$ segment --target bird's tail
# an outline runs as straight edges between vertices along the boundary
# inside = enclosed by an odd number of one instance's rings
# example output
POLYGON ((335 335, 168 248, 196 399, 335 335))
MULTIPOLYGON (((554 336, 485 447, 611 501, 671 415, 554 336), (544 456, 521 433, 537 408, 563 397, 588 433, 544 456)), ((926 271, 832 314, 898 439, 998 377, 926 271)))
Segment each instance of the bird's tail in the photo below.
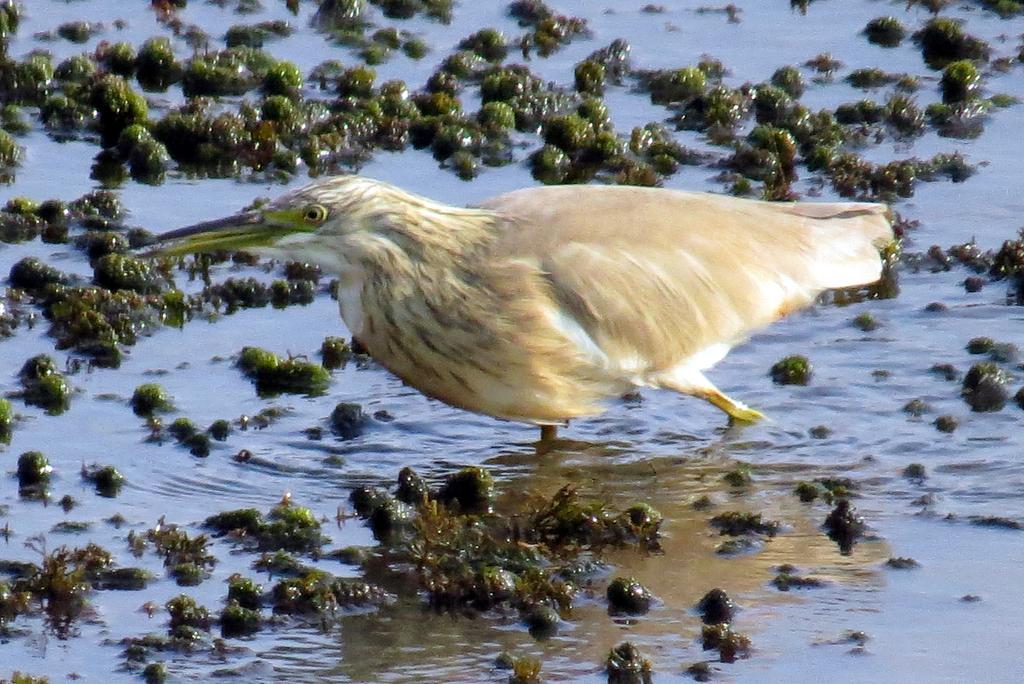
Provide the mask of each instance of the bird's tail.
POLYGON ((786 206, 785 211, 794 215, 809 219, 808 226, 815 235, 813 243, 817 252, 816 269, 820 286, 824 288, 838 288, 858 286, 876 281, 881 276, 883 264, 880 251, 889 245, 894 238, 892 226, 893 212, 887 205, 875 203, 801 203, 786 206))

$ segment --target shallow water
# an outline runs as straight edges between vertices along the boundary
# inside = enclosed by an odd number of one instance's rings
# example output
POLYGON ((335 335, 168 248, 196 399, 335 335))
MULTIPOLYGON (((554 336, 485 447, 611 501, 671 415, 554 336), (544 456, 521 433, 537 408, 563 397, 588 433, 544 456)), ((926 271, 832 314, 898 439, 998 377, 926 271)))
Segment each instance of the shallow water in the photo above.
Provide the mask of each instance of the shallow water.
MULTIPOLYGON (((484 464, 496 475, 503 497, 551 493, 570 481, 584 494, 620 505, 645 500, 665 514, 663 554, 618 551, 605 558, 616 574, 635 574, 659 599, 649 615, 626 621, 608 616, 601 596, 584 596, 560 635, 537 643, 514 618, 434 616, 412 600, 344 618, 329 631, 293 622, 229 641, 229 653, 163 654, 174 679, 233 673, 254 681, 500 681, 507 675, 491 666, 502 649, 541 657, 545 679, 601 682, 607 649, 628 638, 652 660, 656 681, 684 681, 687 664, 705 659, 694 604, 711 587, 723 587, 741 608, 734 625, 754 641, 751 658, 715 666, 724 681, 1016 681, 1024 663, 1018 644, 1024 607, 1016 598, 1024 578, 1022 532, 972 526, 971 515, 1024 519, 1023 413, 1012 402, 1000 413, 972 414, 959 396, 960 385, 928 372, 933 363, 952 363, 963 373, 975 360, 963 346, 978 334, 1024 346, 1024 310, 1006 306, 1002 283, 968 295, 961 286, 965 270, 933 273, 902 270, 898 298, 839 307, 822 305, 779 322, 738 348, 710 374, 719 387, 767 413, 769 421, 727 430, 718 411, 694 400, 652 391, 562 433, 571 440, 548 454, 535 452, 535 429, 470 415, 427 400, 374 365, 336 370, 327 396, 260 398, 231 360, 246 343, 313 358, 325 335, 347 335, 325 291, 310 306, 246 310, 217 320, 157 330, 130 349, 121 368, 69 375, 77 391, 70 410, 58 418, 14 402, 23 419, 0 457, 13 474, 16 455, 33 448, 46 453, 55 469, 53 501, 68 493, 81 504, 66 515, 57 504, 20 501, 13 476, 0 483, 0 524, 11 528, 0 559, 38 560, 24 540, 45 532, 49 547, 97 542, 112 551, 120 564, 146 567, 160 579, 141 592, 99 592, 73 638, 58 640, 36 619, 18 618, 14 636, 0 643, 0 678, 16 669, 61 679, 73 673, 93 681, 138 680, 121 667, 119 639, 166 630, 166 615, 139 612, 144 601, 163 602, 181 592, 152 551, 133 559, 125 541, 129 530, 145 531, 163 517, 196 533, 204 517, 230 508, 272 506, 286 493, 332 522, 356 485, 388 485, 404 465, 436 480, 460 465, 484 464), (200 425, 283 406, 286 415, 263 430, 236 431, 202 460, 171 443, 147 443, 148 430, 126 404, 135 385, 156 380, 172 394, 177 412, 200 425), (854 503, 873 533, 844 557, 819 528, 828 508, 801 504, 791 492, 794 481, 825 476, 853 477, 861 486, 854 503), (756 553, 728 557, 713 553, 720 538, 692 503, 705 494, 721 509, 755 510, 787 526, 756 553), (305 429, 323 425, 335 404, 346 400, 393 414, 353 441, 307 439, 305 429), (809 387, 779 387, 766 376, 771 363, 792 352, 808 354, 816 368, 809 387), (82 463, 114 464, 128 480, 117 499, 100 498, 78 475, 82 463), (783 562, 827 581, 823 588, 780 593, 768 583, 783 562), (750 464, 755 486, 743 492, 731 491, 719 478, 739 461, 750 464), (93 523, 79 536, 48 532, 65 519, 93 523), (907 572, 884 568, 889 556, 912 556, 922 567, 907 572), (865 311, 882 321, 878 330, 864 334, 850 322, 865 311), (905 465, 924 463, 929 477, 917 485, 900 476, 905 465), (936 431, 931 420, 946 413, 961 424, 951 436, 936 431), (864 630, 871 638, 859 653, 842 637, 847 630, 864 630), (917 397, 930 406, 923 418, 908 417, 900 408, 917 397), (118 529, 102 521, 115 512, 128 521, 118 529), (934 300, 949 305, 945 314, 922 310, 934 300), (832 429, 826 439, 808 436, 818 424, 832 429), (242 448, 254 454, 245 464, 230 458, 242 448)), ((846 64, 833 83, 810 84, 803 102, 817 108, 862 98, 840 78, 852 68, 873 66, 922 76, 921 105, 938 99, 935 78, 910 40, 888 51, 868 44, 858 32, 874 16, 892 13, 912 27, 929 18, 925 11, 873 0, 812 3, 803 17, 780 0, 739 2, 741 23, 731 25, 721 13, 697 13, 703 2, 665 2, 665 13, 641 13, 642 3, 556 2, 559 12, 587 18, 593 35, 530 65, 547 79, 570 85, 574 63, 617 37, 630 42, 635 67, 685 66, 710 53, 730 68, 729 85, 763 81, 777 68, 828 51, 846 64)), ((920 183, 914 197, 894 205, 904 217, 921 221, 905 245, 912 250, 976 239, 983 248, 995 248, 1021 226, 1020 160, 1024 155, 1019 106, 991 114, 981 138, 965 142, 927 134, 910 144, 884 143, 864 153, 873 161, 958 150, 981 168, 966 184, 920 183)), ((68 3, 33 0, 10 52, 17 57, 42 46, 61 59, 105 39, 138 42, 164 31, 147 8, 95 1, 68 3), (33 34, 78 18, 105 20, 107 28, 85 46, 34 40, 33 34), (120 32, 111 25, 111 5, 129 24, 120 32)), ((117 190, 134 224, 156 232, 223 214, 306 181, 302 172, 284 186, 170 176, 158 187, 128 182, 117 190)), ((445 201, 463 204, 534 182, 523 163, 487 170, 469 184, 439 169, 427 152, 378 153, 360 172, 445 201)), ((36 130, 21 139, 27 158, 0 196, 72 199, 97 186, 88 176, 97 145, 82 141, 58 143, 36 130)), ((503 3, 462 3, 449 26, 418 20, 397 23, 424 36, 434 51, 418 64, 400 55, 377 68, 379 82, 396 76, 419 84, 462 37, 485 25, 519 34, 503 3)), ((299 27, 293 37, 269 44, 267 50, 308 70, 324 58, 355 59, 305 27, 316 5, 304 2, 296 19, 275 1, 253 18, 193 0, 181 15, 218 38, 229 25, 284 17, 299 27)), ((56 353, 43 323, 0 342, 0 391, 17 390, 16 370, 31 354, 56 353)), ((252 558, 219 539, 212 576, 186 592, 216 611, 229 575, 248 570, 252 558)), ((1015 54, 1021 22, 958 7, 971 32, 990 41, 997 56, 1015 54)), ((44 256, 64 271, 90 275, 91 267, 70 246, 0 244, 0 274, 25 255, 44 256)), ((667 117, 644 96, 614 86, 605 97, 619 131, 667 117)), ((375 543, 358 519, 325 526, 332 548, 375 543)), ((685 167, 666 186, 721 191, 714 168, 685 167)), ((986 91, 1024 95, 1020 64, 988 77, 986 91)), ((355 575, 357 568, 326 560, 317 565, 340 575, 355 575)), ((696 134, 682 132, 682 143, 712 150, 696 134)), ((152 104, 181 99, 173 90, 152 104)))

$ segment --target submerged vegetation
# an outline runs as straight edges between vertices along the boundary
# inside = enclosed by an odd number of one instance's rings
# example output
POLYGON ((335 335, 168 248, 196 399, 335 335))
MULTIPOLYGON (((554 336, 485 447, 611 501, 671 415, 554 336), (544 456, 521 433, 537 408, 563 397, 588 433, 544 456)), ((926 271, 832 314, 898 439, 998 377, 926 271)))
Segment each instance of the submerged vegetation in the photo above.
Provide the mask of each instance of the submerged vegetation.
POLYGON ((244 374, 254 382, 259 393, 263 396, 271 396, 284 392, 312 394, 323 394, 330 380, 330 374, 323 366, 293 358, 281 359, 271 352, 257 347, 246 347, 241 350, 237 364, 244 374))
MULTIPOLYGON (((410 469, 403 470, 398 482, 397 498, 381 490, 361 489, 352 492, 352 505, 383 545, 381 559, 390 570, 384 581, 396 583, 402 574, 410 573, 431 607, 447 612, 488 611, 516 612, 533 633, 544 636, 557 628, 558 620, 570 616, 574 596, 579 590, 574 570, 581 554, 588 555, 610 548, 630 547, 643 551, 657 550, 661 515, 641 503, 617 513, 600 503, 582 500, 573 487, 566 486, 549 499, 530 500, 525 507, 505 515, 492 512, 493 485, 487 472, 472 467, 449 477, 437 490, 429 490, 410 469)), ((644 602, 645 588, 635 590, 609 588, 609 603, 637 607, 644 602)))
MULTIPOLYGON (((838 109, 814 111, 799 103, 807 87, 802 69, 788 64, 777 69, 767 83, 727 87, 722 80, 728 68, 712 58, 671 69, 650 72, 632 67, 629 44, 617 39, 574 65, 571 88, 547 83, 514 58, 546 57, 589 31, 585 20, 560 14, 543 2, 513 2, 507 10, 525 32, 514 38, 488 27, 466 35, 422 85, 379 81, 372 67, 400 49, 413 59, 422 57, 427 46, 413 34, 393 26, 376 27, 362 3, 323 1, 315 15, 313 25, 357 60, 326 60, 305 75, 295 64, 272 57, 273 40, 295 31, 289 22, 269 21, 231 26, 223 37, 225 48, 214 51, 210 36, 192 36, 206 51, 181 59, 166 36, 153 36, 137 47, 122 42, 54 64, 45 52, 5 62, 0 77, 17 84, 9 104, 40 107, 39 120, 54 136, 100 138, 94 173, 113 187, 129 176, 144 183, 161 183, 173 169, 217 177, 243 175, 282 179, 304 171, 316 176, 355 168, 379 150, 427 149, 446 168, 468 181, 486 168, 528 157, 535 177, 544 182, 582 182, 595 178, 616 183, 658 185, 684 164, 707 163, 713 156, 689 151, 666 133, 658 134, 654 150, 636 142, 660 123, 617 132, 601 99, 607 85, 635 87, 666 108, 677 129, 698 131, 723 150, 718 162, 730 158, 730 150, 750 159, 735 166, 739 177, 729 181, 734 192, 751 193, 751 181, 763 183, 761 194, 768 199, 790 199, 798 168, 827 177, 842 195, 864 197, 909 196, 916 181, 937 178, 936 174, 916 173, 900 185, 887 178, 887 167, 850 169, 857 149, 868 142, 862 124, 890 126, 899 135, 920 135, 927 123, 909 97, 889 106, 886 116, 857 122, 838 109), (140 92, 160 92, 180 86, 186 103, 153 112, 140 92), (510 130, 539 135, 539 146, 521 158, 510 130), (482 107, 475 113, 463 106, 478 92, 482 107), (749 132, 749 121, 769 129, 749 132), (238 104, 217 99, 245 96, 238 104)), ((989 58, 991 49, 952 20, 937 16, 913 35, 930 67, 945 70, 942 87, 946 103, 972 101, 983 76, 966 73, 989 58)), ((863 33, 878 45, 897 46, 907 31, 896 17, 881 17, 869 22, 863 33)), ((380 3, 384 18, 398 21, 422 14, 450 19, 451 7, 435 11, 424 2, 380 3)), ((972 111, 935 111, 929 120, 948 131, 951 118, 974 117, 972 111)), ((10 163, 17 162, 17 144, 11 140, 10 163)), ((165 20, 174 21, 173 3, 165 20)))

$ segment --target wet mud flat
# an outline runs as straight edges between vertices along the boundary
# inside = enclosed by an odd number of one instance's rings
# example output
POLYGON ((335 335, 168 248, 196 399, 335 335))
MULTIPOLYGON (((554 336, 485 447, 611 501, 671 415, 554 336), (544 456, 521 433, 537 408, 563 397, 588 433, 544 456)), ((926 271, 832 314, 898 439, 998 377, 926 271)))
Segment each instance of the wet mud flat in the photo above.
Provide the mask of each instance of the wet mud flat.
POLYGON ((143 681, 239 676, 255 681, 816 681, 1012 681, 1022 663, 1014 640, 1023 609, 1011 599, 1021 579, 1023 369, 1024 242, 1019 232, 1021 5, 1015 1, 656 3, 374 1, 191 1, 112 10, 106 2, 0 2, 0 167, 0 336, 0 461, 0 679, 67 678, 143 681), (767 199, 878 200, 892 204, 901 240, 878 287, 835 294, 757 335, 712 371, 716 384, 770 416, 754 426, 724 426, 713 408, 658 392, 628 397, 600 417, 572 425, 554 445, 536 445, 534 429, 458 412, 419 396, 351 347, 326 275, 310 264, 265 262, 244 254, 148 261, 137 256, 146 235, 231 212, 325 174, 358 172, 458 205, 533 183, 617 183, 698 189, 767 199))

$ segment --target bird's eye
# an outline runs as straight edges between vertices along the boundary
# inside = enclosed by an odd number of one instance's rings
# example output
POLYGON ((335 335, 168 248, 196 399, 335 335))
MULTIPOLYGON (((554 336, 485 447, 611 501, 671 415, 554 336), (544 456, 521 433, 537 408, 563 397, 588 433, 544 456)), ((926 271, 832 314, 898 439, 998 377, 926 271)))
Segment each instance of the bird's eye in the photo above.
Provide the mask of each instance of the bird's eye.
POLYGON ((302 218, 308 223, 316 225, 321 223, 327 218, 327 211, 322 205, 310 205, 305 211, 302 218))

